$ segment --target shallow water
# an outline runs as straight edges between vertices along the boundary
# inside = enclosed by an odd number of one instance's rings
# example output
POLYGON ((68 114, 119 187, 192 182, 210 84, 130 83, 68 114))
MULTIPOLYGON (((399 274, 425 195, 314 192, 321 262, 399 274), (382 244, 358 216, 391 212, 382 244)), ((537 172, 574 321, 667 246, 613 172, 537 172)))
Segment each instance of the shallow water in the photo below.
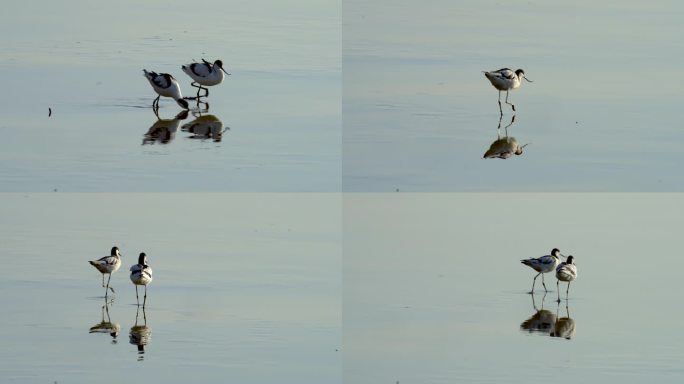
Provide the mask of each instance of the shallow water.
MULTIPOLYGON (((396 2, 345 0, 343 16, 344 149, 343 188, 347 191, 575 191, 665 191, 684 190, 684 183, 676 169, 683 135, 679 103, 682 81, 670 75, 678 71, 684 45, 679 37, 684 30, 680 22, 684 8, 679 2, 603 2, 581 1, 570 4, 555 2, 469 1, 396 2), (511 92, 509 100, 517 106, 516 120, 507 133, 522 145, 529 143, 521 155, 505 159, 482 159, 490 144, 496 140, 499 121, 498 94, 481 72, 504 67, 522 68, 532 81, 511 92)), ((512 110, 504 104, 503 126, 511 122, 512 110)))
POLYGON ((684 375, 682 343, 684 338, 678 331, 681 317, 679 273, 684 264, 678 252, 684 196, 669 194, 395 194, 345 194, 344 199, 344 315, 344 379, 350 383, 471 383, 552 381, 560 383, 601 382, 613 383, 678 382, 684 375), (555 276, 546 275, 547 297, 538 278, 534 305, 529 291, 535 273, 518 260, 548 254, 554 246, 574 257, 579 276, 569 289, 569 300, 565 300, 566 284, 561 285, 562 302, 558 306, 555 276), (532 332, 520 326, 531 318, 539 328, 555 316, 559 330, 575 328, 569 339, 550 336, 551 328, 532 332), (539 321, 534 317, 543 308, 539 321))
POLYGON ((341 383, 341 223, 339 194, 303 194, 6 194, 0 196, 0 217, 12 219, 0 221, 0 307, 4 308, 0 323, 0 381, 8 383, 69 382, 80 383, 118 383, 131 379, 153 382, 230 381, 249 383, 341 383), (145 313, 138 311, 134 288, 128 277, 128 268, 137 262, 138 252, 145 251, 155 276, 149 287, 145 313), (110 283, 117 293, 108 295, 112 305, 106 306, 100 274, 86 262, 106 255, 115 243, 123 250, 122 268, 114 273, 110 283), (105 328, 103 323, 118 324, 120 332, 115 339, 108 333, 90 333, 92 327, 105 328), (142 353, 134 341, 146 340, 142 353))
MULTIPOLYGON (((88 1, 69 1, 37 6, 31 2, 8 3, 0 16, 0 32, 5 37, 0 43, 0 67, 5 83, 0 99, 4 112, 0 127, 0 191, 147 191, 158 192, 185 191, 340 191, 341 122, 340 3, 303 0, 285 3, 269 0, 246 3, 240 2, 210 1, 200 4, 212 11, 197 11, 197 4, 186 2, 120 2, 93 7, 88 1), (210 89, 208 114, 215 116, 227 130, 218 142, 177 129, 165 146, 160 139, 143 146, 146 132, 158 122, 150 106, 156 95, 142 74, 142 68, 171 74, 178 79, 185 97, 197 93, 179 66, 202 59, 222 59, 230 76, 221 84, 210 89)), ((159 112, 162 119, 172 119, 182 110, 174 101, 164 98, 159 112)), ((181 123, 189 123, 199 115, 196 104, 193 113, 181 123)))

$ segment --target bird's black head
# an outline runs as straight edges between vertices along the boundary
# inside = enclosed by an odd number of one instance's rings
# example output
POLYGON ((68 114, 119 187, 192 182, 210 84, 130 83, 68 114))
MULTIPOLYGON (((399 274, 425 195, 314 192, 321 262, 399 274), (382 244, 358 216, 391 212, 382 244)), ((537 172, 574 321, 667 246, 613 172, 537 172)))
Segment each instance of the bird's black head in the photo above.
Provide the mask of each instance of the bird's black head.
POLYGON ((146 255, 143 251, 143 253, 140 253, 139 257, 138 264, 142 265, 146 265, 146 255))
POLYGON ((571 255, 569 256, 568 257, 566 263, 569 264, 573 264, 574 257, 571 255))
POLYGON ((214 65, 219 67, 225 74, 230 75, 223 67, 223 62, 220 60, 216 60, 214 63, 214 65))
POLYGON ((560 253, 559 249, 555 248, 551 251, 551 255, 554 255, 555 256, 560 253))
POLYGON ((525 74, 523 69, 517 69, 515 72, 518 77, 524 77, 525 74))
POLYGON ((116 246, 114 246, 113 248, 112 246, 111 252, 111 256, 116 256, 119 250, 120 249, 116 246))
POLYGON ((177 99, 176 101, 178 105, 187 110, 189 109, 189 105, 187 101, 183 99, 177 99))

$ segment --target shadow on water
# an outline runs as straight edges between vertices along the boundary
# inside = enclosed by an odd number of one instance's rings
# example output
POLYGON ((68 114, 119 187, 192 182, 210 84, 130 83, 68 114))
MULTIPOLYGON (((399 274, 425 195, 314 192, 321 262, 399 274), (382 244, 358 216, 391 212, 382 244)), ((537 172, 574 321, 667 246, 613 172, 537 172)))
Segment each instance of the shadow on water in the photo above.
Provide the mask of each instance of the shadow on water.
POLYGON ((221 120, 214 115, 207 114, 203 116, 202 111, 193 111, 192 114, 195 119, 181 126, 181 122, 189 117, 189 110, 182 111, 172 119, 166 119, 158 118, 144 135, 142 145, 159 143, 160 144, 168 144, 173 141, 180 127, 183 132, 187 132, 191 134, 187 139, 196 139, 205 140, 210 139, 215 142, 221 142, 223 134, 230 128, 228 127, 224 128, 221 120))
POLYGON ((533 306, 535 313, 529 318, 521 323, 520 328, 524 331, 529 331, 529 333, 537 332, 547 334, 549 334, 556 321, 556 314, 543 308, 544 300, 546 296, 546 291, 541 301, 541 307, 539 310, 536 305, 534 293, 531 294, 533 306))
POLYGON ((497 129, 497 139, 493 142, 482 158, 488 159, 493 158, 508 159, 514 155, 522 155, 524 147, 528 145, 528 144, 520 146, 516 138, 508 136, 508 128, 514 124, 516 115, 513 115, 509 124, 504 127, 504 131, 505 135, 502 139, 501 134, 501 125, 503 116, 500 117, 497 129))
POLYGON ((575 321, 570 317, 568 305, 566 300, 566 317, 558 318, 558 312, 560 308, 560 303, 558 303, 556 314, 557 318, 553 329, 550 333, 550 337, 557 337, 564 338, 570 340, 575 334, 575 321))
POLYGON ((520 330, 529 333, 536 333, 540 335, 570 339, 575 335, 575 321, 569 316, 569 309, 566 301, 566 317, 559 317, 560 303, 557 304, 556 314, 544 308, 544 300, 546 297, 546 292, 541 299, 541 307, 537 307, 534 294, 531 295, 534 312, 532 316, 525 320, 520 325, 520 330))
POLYGON ((220 142, 224 133, 230 128, 228 127, 223 128, 223 124, 220 119, 213 115, 200 115, 194 120, 182 126, 182 131, 193 134, 187 138, 194 139, 200 139, 202 140, 211 139, 215 142, 220 142))
POLYGON ((159 118, 148 130, 144 135, 142 145, 158 143, 167 144, 173 140, 182 120, 186 119, 188 115, 188 110, 183 110, 172 119, 163 119, 159 118))
POLYGON ((113 298, 108 301, 106 297, 101 309, 101 321, 97 324, 89 328, 89 333, 100 333, 109 334, 112 338, 111 344, 117 344, 117 337, 119 334, 121 328, 119 322, 112 322, 110 316, 109 312, 109 308, 114 300, 113 298))
POLYGON ((131 328, 129 334, 129 343, 137 346, 138 356, 138 361, 143 361, 144 357, 145 350, 145 346, 150 342, 151 338, 151 328, 147 326, 147 321, 146 317, 145 308, 138 305, 137 307, 135 324, 131 328), (143 324, 138 326, 139 318, 139 314, 142 307, 143 320, 143 324))

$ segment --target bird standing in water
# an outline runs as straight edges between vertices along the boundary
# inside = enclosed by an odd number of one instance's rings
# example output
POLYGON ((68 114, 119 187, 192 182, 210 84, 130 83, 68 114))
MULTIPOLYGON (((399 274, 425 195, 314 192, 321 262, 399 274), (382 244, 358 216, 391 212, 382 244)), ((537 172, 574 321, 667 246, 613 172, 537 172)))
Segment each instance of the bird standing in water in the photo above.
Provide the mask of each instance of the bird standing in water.
POLYGON ((511 105, 513 111, 516 111, 514 104, 508 102, 508 94, 510 90, 518 88, 522 83, 522 78, 529 82, 533 82, 526 78, 523 70, 518 68, 515 72, 507 68, 503 68, 495 71, 483 71, 486 77, 499 92, 499 97, 498 102, 500 110, 500 114, 503 115, 500 98, 501 94, 501 91, 506 91, 506 98, 505 103, 511 105))
POLYGON ((562 256, 558 248, 554 248, 551 252, 551 254, 537 258, 532 258, 521 260, 521 263, 530 267, 539 273, 534 277, 532 289, 530 293, 534 293, 534 287, 536 279, 539 275, 542 275, 542 283, 546 293, 547 291, 545 286, 543 274, 554 271, 561 261, 560 257, 562 256))
MULTIPOLYGON (((562 263, 556 268, 557 286, 557 291, 559 288, 559 282, 561 281, 568 282, 566 293, 566 300, 567 302, 569 291, 569 287, 571 282, 575 280, 577 276, 577 270, 576 266, 573 262, 574 258, 573 256, 568 256, 567 261, 562 263)), ((560 303, 560 295, 558 291, 558 298, 557 302, 560 303)))
POLYGON ((140 253, 138 261, 138 264, 134 265, 130 268, 131 273, 130 278, 135 286, 136 290, 136 299, 139 306, 138 285, 145 285, 145 290, 143 306, 144 308, 146 301, 146 288, 148 284, 152 281, 152 271, 151 267, 147 263, 146 253, 140 253))
POLYGON ((119 248, 115 245, 111 250, 110 256, 106 256, 96 260, 89 261, 89 263, 97 269, 102 275, 102 287, 106 287, 105 295, 106 297, 109 289, 114 293, 114 289, 111 287, 109 285, 112 273, 116 272, 121 266, 121 256, 119 252, 119 248), (104 282, 104 274, 109 274, 108 280, 106 286, 104 282))

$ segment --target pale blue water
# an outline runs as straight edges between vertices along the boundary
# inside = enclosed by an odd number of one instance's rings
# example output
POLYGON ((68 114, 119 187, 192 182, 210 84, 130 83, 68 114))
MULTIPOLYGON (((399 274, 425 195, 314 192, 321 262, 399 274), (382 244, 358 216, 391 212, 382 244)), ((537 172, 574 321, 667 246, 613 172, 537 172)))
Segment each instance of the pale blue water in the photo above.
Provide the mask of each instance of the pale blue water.
MULTIPOLYGON (((422 191, 665 191, 684 190, 677 166, 681 151, 678 143, 684 140, 678 96, 684 83, 677 75, 684 50, 682 39, 684 6, 676 1, 643 2, 629 1, 591 2, 434 1, 426 2, 345 0, 343 17, 344 113, 344 191, 422 191), (506 159, 481 159, 496 137, 499 117, 498 94, 481 72, 504 67, 522 68, 532 81, 511 92, 509 100, 517 106, 516 122, 507 132, 522 144, 529 143, 522 155, 506 159)), ((504 125, 510 121, 512 109, 504 104, 504 125)))
MULTIPOLYGON (((267 0, 253 2, 211 1, 201 3, 158 1, 140 3, 133 1, 94 5, 83 0, 49 3, 27 1, 4 5, 0 21, 0 66, 5 90, 0 97, 4 117, 0 123, 0 191, 144 191, 161 192, 184 191, 336 191, 340 190, 341 120, 340 3, 303 0, 285 3, 267 0), (142 74, 142 68, 171 74, 178 79, 185 96, 197 93, 179 66, 201 59, 222 59, 230 75, 223 83, 210 89, 208 113, 216 116, 229 129, 218 143, 211 140, 193 140, 188 133, 178 132, 168 145, 142 146, 143 136, 157 120, 150 107, 156 95, 142 74)), ((172 119, 181 109, 173 100, 163 99, 159 113, 163 119, 172 119)))
POLYGON ((0 284, 0 340, 0 381, 4 383, 116 383, 132 381, 179 383, 232 381, 246 383, 341 383, 341 224, 339 195, 333 194, 15 194, 0 194, 0 284), (145 324, 142 311, 137 313, 135 291, 127 273, 141 251, 146 252, 155 277, 149 286, 145 313, 149 336, 142 355, 130 340, 131 328, 145 324), (115 339, 106 333, 88 333, 101 322, 104 302, 101 274, 86 262, 109 254, 110 247, 117 244, 124 258, 120 270, 114 273, 110 282, 115 291, 107 320, 120 326, 120 333, 115 339))

